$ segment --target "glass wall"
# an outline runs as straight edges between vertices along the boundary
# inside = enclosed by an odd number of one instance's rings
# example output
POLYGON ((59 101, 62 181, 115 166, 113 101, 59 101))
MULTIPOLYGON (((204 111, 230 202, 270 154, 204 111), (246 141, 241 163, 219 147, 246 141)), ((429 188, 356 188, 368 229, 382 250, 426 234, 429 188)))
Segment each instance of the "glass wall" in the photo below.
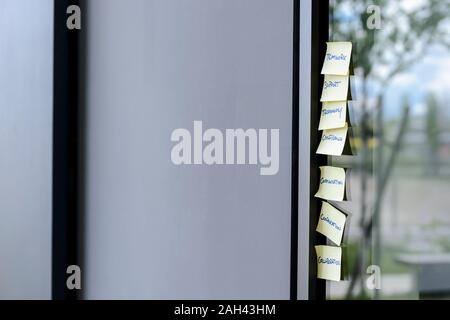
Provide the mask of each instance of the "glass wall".
POLYGON ((353 101, 349 104, 354 136, 352 143, 357 156, 329 158, 329 163, 351 168, 351 201, 343 204, 350 214, 350 225, 346 230, 347 240, 344 246, 344 258, 346 262, 346 281, 329 283, 328 292, 329 299, 361 298, 366 299, 414 299, 432 297, 450 298, 450 110, 447 106, 450 89, 450 0, 403 0, 399 1, 331 0, 330 5, 330 41, 352 41, 355 75, 352 79, 353 101), (373 289, 377 279, 368 276, 378 268, 381 273, 381 290, 373 289))
POLYGON ((53 68, 53 0, 0 0, 0 7, 0 237, 0 299, 51 299, 51 240, 52 160, 52 121, 53 109, 52 100, 53 68))

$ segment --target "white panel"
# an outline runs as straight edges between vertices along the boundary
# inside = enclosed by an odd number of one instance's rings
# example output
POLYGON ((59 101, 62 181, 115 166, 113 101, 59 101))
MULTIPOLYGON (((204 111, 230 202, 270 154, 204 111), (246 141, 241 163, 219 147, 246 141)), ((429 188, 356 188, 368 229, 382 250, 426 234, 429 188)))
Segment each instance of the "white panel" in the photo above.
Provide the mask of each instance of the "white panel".
POLYGON ((300 77, 299 97, 300 95, 299 116, 299 134, 300 138, 299 143, 299 198, 298 251, 298 293, 297 298, 301 300, 308 300, 309 278, 309 246, 310 236, 309 232, 310 220, 310 199, 311 195, 310 184, 310 142, 311 128, 309 119, 311 118, 311 64, 312 0, 302 0, 300 3, 300 77))
POLYGON ((161 0, 98 0, 89 2, 88 40, 87 189, 86 298, 124 298, 283 299, 289 298, 290 265, 290 193, 292 86, 292 0, 191 0, 187 1, 161 0), (204 126, 218 128, 280 128, 280 172, 274 176, 260 176, 256 166, 175 166, 170 159, 172 131, 177 128, 192 128, 193 120, 203 120, 204 126))
POLYGON ((53 34, 53 0, 0 0, 0 7, 0 222, 0 299, 49 299, 51 295, 51 234, 52 124, 53 34))

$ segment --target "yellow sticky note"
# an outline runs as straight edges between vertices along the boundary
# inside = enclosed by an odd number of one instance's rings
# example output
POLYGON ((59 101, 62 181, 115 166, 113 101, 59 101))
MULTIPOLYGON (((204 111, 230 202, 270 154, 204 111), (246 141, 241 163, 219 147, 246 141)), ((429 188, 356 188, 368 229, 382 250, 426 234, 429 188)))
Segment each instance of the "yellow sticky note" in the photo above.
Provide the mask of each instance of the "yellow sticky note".
POLYGON ((341 128, 346 125, 347 113, 347 101, 333 101, 331 102, 323 102, 322 107, 319 126, 318 130, 324 130, 328 129, 341 128))
POLYGON ((344 148, 347 136, 348 127, 347 124, 342 128, 324 130, 322 136, 321 141, 319 145, 317 150, 317 154, 321 154, 338 156, 342 155, 344 148))
POLYGON ((349 87, 349 76, 325 75, 324 83, 322 93, 321 100, 322 102, 335 101, 342 101, 347 100, 349 93, 348 91, 349 87))
POLYGON ((345 169, 337 167, 327 166, 320 167, 321 172, 319 189, 315 195, 315 197, 321 198, 326 200, 337 201, 343 201, 345 193, 345 169))
POLYGON ((317 258, 317 277, 321 279, 337 281, 341 280, 341 265, 342 249, 339 247, 319 245, 315 247, 317 258))
POLYGON ((323 66, 321 73, 323 74, 336 75, 348 75, 350 66, 352 46, 352 42, 327 42, 327 49, 323 66))
POLYGON ((316 231, 324 235, 338 246, 341 244, 344 228, 346 221, 346 215, 328 203, 326 202, 322 202, 322 206, 316 231))

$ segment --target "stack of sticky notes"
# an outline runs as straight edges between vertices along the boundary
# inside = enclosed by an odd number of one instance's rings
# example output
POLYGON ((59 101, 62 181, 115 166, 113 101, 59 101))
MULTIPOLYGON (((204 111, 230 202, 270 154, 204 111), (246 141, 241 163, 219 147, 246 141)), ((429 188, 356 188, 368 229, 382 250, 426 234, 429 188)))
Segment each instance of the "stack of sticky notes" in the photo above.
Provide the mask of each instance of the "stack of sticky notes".
POLYGON ((344 154, 351 154, 351 150, 348 137, 349 117, 347 110, 347 101, 351 99, 350 81, 352 42, 328 42, 325 58, 321 74, 324 74, 324 83, 321 97, 322 107, 319 126, 319 130, 323 130, 321 141, 317 151, 318 154, 337 156, 344 154))
MULTIPOLYGON (((341 262, 342 250, 340 246, 342 241, 347 215, 342 212, 326 201, 322 201, 322 206, 316 231, 324 235, 337 246, 316 246, 317 260, 318 265, 317 276, 322 279, 339 281, 341 274, 341 262)), ((330 166, 322 166, 320 175, 319 188, 315 196, 324 200, 333 201, 344 201, 346 198, 346 170, 342 168, 330 166)))
MULTIPOLYGON (((324 83, 321 97, 322 107, 319 126, 319 130, 323 131, 320 143, 317 150, 318 154, 337 156, 345 154, 352 154, 348 136, 349 127, 347 103, 351 98, 350 82, 352 42, 328 42, 325 59, 321 73, 324 74, 324 83)), ((323 279, 337 281, 341 280, 342 250, 341 246, 347 215, 326 201, 322 201, 322 206, 316 231, 324 235, 335 245, 319 245, 315 247, 317 258, 317 277, 323 279)), ((330 166, 321 166, 319 188, 315 196, 324 200, 333 201, 346 201, 346 169, 330 166)))

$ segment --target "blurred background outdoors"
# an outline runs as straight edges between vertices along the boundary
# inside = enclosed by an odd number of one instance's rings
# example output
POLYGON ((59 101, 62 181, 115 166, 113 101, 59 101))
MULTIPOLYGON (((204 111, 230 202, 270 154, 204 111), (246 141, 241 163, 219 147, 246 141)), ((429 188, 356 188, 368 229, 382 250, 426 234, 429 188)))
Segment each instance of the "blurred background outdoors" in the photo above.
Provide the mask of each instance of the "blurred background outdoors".
POLYGON ((330 158, 330 164, 352 168, 350 182, 352 200, 340 206, 350 212, 350 222, 346 232, 347 240, 345 245, 346 281, 328 284, 328 299, 401 299, 450 298, 450 109, 448 105, 450 98, 450 0, 330 0, 330 41, 352 41, 355 76, 351 79, 353 99, 349 104, 354 136, 351 142, 358 155, 330 158), (370 265, 378 265, 381 270, 381 290, 369 290, 366 285, 367 275, 366 269, 370 265), (381 17, 380 29, 368 29, 367 20, 375 11, 367 11, 370 5, 379 5, 381 17))

